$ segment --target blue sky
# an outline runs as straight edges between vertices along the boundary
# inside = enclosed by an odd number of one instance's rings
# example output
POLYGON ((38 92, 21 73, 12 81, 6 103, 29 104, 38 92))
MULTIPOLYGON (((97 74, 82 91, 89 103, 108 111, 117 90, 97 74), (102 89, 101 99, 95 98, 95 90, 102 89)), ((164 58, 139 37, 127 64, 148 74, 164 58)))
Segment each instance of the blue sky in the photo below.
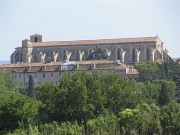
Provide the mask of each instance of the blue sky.
POLYGON ((167 48, 171 57, 180 57, 180 0, 0 0, 0 60, 9 60, 10 55, 12 54, 16 47, 21 46, 21 41, 36 33, 43 35, 43 41, 49 41, 73 40, 94 39, 117 38, 140 37, 159 36, 164 43, 164 47, 167 48))

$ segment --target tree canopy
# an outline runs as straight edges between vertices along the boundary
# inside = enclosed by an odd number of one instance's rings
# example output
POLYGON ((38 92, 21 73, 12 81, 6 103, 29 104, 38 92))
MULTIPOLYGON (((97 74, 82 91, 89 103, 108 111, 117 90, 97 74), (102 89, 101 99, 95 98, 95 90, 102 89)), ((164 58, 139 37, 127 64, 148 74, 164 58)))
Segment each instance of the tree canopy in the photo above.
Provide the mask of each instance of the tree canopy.
POLYGON ((58 84, 54 84, 50 82, 46 82, 40 86, 34 87, 32 77, 29 78, 29 87, 23 89, 28 92, 22 92, 16 84, 12 74, 8 74, 13 85, 11 85, 5 77, 5 73, 0 73, 0 134, 35 134, 79 134, 93 135, 96 134, 137 134, 142 135, 153 134, 166 135, 171 134, 176 135, 180 135, 180 112, 179 110, 180 106, 178 102, 177 92, 179 88, 179 65, 176 63, 169 63, 159 64, 151 62, 142 62, 135 66, 139 72, 138 78, 133 78, 121 77, 116 74, 108 73, 104 74, 80 72, 71 74, 67 72, 65 72, 63 77, 60 79, 58 84))
POLYGON ((89 55, 87 58, 87 60, 104 60, 109 59, 109 57, 106 52, 99 48, 100 49, 98 49, 90 54, 89 55))

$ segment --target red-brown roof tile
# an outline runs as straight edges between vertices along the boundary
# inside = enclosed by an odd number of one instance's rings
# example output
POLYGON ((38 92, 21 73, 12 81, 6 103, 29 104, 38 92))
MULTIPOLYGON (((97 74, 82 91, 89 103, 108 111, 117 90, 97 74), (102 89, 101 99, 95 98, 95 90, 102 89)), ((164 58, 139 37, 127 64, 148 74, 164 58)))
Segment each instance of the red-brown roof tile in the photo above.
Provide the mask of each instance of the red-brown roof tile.
POLYGON ((79 45, 88 45, 99 44, 97 45, 106 44, 110 44, 125 43, 131 43, 152 42, 157 42, 161 40, 157 37, 142 37, 140 38, 124 38, 110 39, 106 39, 90 40, 85 40, 69 41, 58 41, 42 42, 35 42, 31 44, 35 47, 44 46, 58 46, 79 45))

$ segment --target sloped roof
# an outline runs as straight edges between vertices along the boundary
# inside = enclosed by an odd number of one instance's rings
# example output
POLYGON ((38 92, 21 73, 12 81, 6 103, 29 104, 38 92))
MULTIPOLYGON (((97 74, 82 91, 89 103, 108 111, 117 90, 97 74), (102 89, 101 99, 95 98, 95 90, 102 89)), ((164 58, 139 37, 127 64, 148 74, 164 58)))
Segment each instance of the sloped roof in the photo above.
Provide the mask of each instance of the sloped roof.
MULTIPOLYGON (((30 66, 32 67, 47 66, 62 65, 66 64, 65 65, 68 63, 60 62, 52 62, 50 63, 23 63, 9 64, 5 64, 0 66, 0 68, 6 68, 11 67, 9 68, 18 67, 26 67, 30 66)), ((97 64, 110 63, 114 63, 114 61, 110 60, 93 60, 89 61, 73 61, 73 64, 97 64)), ((72 61, 68 62, 71 63, 71 62, 72 61)))
POLYGON ((50 63, 23 63, 9 64, 5 64, 0 66, 0 68, 6 68, 11 67, 9 68, 20 67, 26 67, 30 66, 35 67, 43 66, 47 66, 60 65, 64 63, 62 62, 54 62, 50 63))
POLYGON ((150 42, 158 42, 160 40, 159 37, 142 37, 138 38, 124 38, 110 39, 106 39, 90 40, 85 40, 69 41, 58 41, 42 42, 35 42, 31 44, 35 47, 48 46, 58 46, 79 45, 94 45, 109 44, 124 43, 140 43, 147 42, 145 43, 150 42))

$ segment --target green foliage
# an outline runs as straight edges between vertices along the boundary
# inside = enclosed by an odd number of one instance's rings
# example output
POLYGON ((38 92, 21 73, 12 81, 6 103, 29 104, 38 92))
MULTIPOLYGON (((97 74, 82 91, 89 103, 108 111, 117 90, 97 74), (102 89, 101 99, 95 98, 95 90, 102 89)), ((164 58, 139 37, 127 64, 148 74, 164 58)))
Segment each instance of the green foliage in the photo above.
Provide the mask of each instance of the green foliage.
POLYGON ((107 135, 114 134, 116 129, 117 121, 117 119, 115 115, 114 114, 107 111, 104 111, 103 114, 102 114, 96 118, 92 119, 88 121, 88 128, 89 134, 95 135, 100 134, 107 135))
POLYGON ((165 79, 171 81, 173 81, 176 85, 176 91, 175 96, 176 94, 176 99, 179 103, 180 101, 180 66, 179 61, 174 62, 172 61, 167 61, 161 64, 158 64, 154 62, 150 62, 150 61, 148 62, 140 62, 135 65, 135 68, 139 71, 139 75, 138 80, 142 82, 148 81, 152 81, 151 82, 156 79, 165 79))
POLYGON ((72 123, 68 122, 64 122, 60 124, 58 124, 58 123, 54 121, 54 122, 47 124, 40 125, 39 129, 39 133, 45 135, 81 135, 83 131, 83 128, 77 124, 77 122, 72 123))
POLYGON ((173 82, 169 81, 162 81, 160 93, 159 94, 158 103, 163 106, 163 105, 167 105, 172 99, 173 101, 174 95, 174 91, 175 93, 174 88, 175 90, 175 84, 173 82))
POLYGON ((160 70, 159 69, 158 64, 154 62, 150 61, 146 61, 148 62, 140 62, 135 65, 135 68, 138 70, 139 74, 139 81, 145 82, 146 81, 150 81, 156 79, 158 79, 160 70))
POLYGON ((180 109, 179 111, 180 105, 175 102, 172 102, 166 106, 163 106, 161 109, 161 123, 163 130, 163 134, 170 134, 179 135, 180 133, 180 109))
POLYGON ((160 122, 160 108, 156 105, 154 103, 150 104, 146 104, 144 103, 140 105, 139 104, 138 108, 141 112, 141 117, 142 117, 141 121, 141 125, 138 132, 144 134, 161 134, 162 132, 162 128, 160 122))
POLYGON ((0 89, 1 91, 6 89, 6 84, 4 78, 3 73, 0 73, 0 89))
POLYGON ((98 49, 90 54, 87 58, 87 60, 104 60, 109 59, 109 56, 105 53, 107 52, 105 52, 99 48, 100 49, 98 49))
POLYGON ((0 90, 16 91, 18 91, 18 87, 17 83, 14 78, 13 74, 12 74, 8 72, 0 72, 0 83, 1 81, 0 86, 0 90))
POLYGON ((123 108, 134 108, 137 104, 141 102, 141 96, 140 96, 142 93, 141 89, 142 87, 134 80, 126 78, 123 78, 113 74, 107 74, 102 77, 102 89, 106 98, 107 102, 106 100, 105 107, 110 111, 111 111, 117 115, 123 108))
POLYGON ((149 82, 151 81, 147 81, 144 83, 144 87, 145 85, 143 96, 144 94, 144 98, 146 98, 149 103, 156 103, 159 97, 159 91, 161 87, 162 86, 158 83, 160 82, 155 81, 149 82))
POLYGON ((28 128, 25 129, 23 128, 18 129, 13 132, 6 134, 9 135, 28 135, 26 134, 31 135, 82 135, 83 131, 83 128, 76 123, 78 122, 72 123, 68 122, 59 124, 56 122, 51 122, 53 123, 46 124, 42 124, 38 126, 34 126, 30 124, 29 124, 28 128))
POLYGON ((29 75, 29 81, 28 90, 27 88, 28 92, 27 95, 33 99, 37 98, 35 96, 34 83, 34 81, 32 75, 29 75))
POLYGON ((161 134, 162 131, 160 123, 160 111, 159 107, 154 104, 149 104, 151 105, 145 104, 141 104, 143 105, 139 105, 137 108, 133 109, 126 109, 119 113, 119 123, 121 127, 121 132, 123 132, 122 134, 126 134, 124 132, 125 132, 128 134, 133 134, 131 133, 140 134, 161 134))
POLYGON ((0 129, 1 129, 0 131, 4 132, 9 130, 13 130, 19 127, 19 124, 22 123, 26 124, 28 123, 35 122, 36 118, 38 114, 38 109, 41 104, 41 103, 33 101, 27 97, 15 92, 5 91, 1 91, 0 100, 0 129))
POLYGON ((60 100, 60 104, 57 100, 55 107, 58 108, 58 106, 56 105, 63 104, 60 109, 57 110, 62 110, 66 111, 63 114, 67 119, 72 121, 76 120, 81 123, 83 123, 85 130, 86 133, 87 131, 87 121, 91 118, 93 118, 101 113, 103 109, 103 99, 100 88, 100 80, 97 74, 88 74, 84 72, 80 72, 80 73, 75 74, 71 77, 67 74, 68 75, 65 74, 64 78, 60 81, 60 85, 59 86, 62 95, 62 91, 65 95, 63 95, 64 100, 60 100))
MULTIPOLYGON (((21 90, 14 91, 14 85, 7 85, 7 81, 4 77, 4 73, 0 75, 0 134, 10 132, 7 134, 30 134, 34 135, 75 134, 123 134, 121 135, 130 134, 175 134, 179 134, 180 124, 179 126, 180 117, 179 104, 174 101, 174 97, 175 83, 178 87, 178 81, 175 77, 175 72, 179 73, 176 68, 171 71, 159 70, 164 66, 151 62, 141 63, 136 66, 145 74, 140 74, 139 81, 137 81, 131 78, 121 77, 114 74, 108 74, 100 75, 93 73, 78 72, 72 75, 65 73, 63 78, 60 80, 58 85, 48 82, 45 83, 35 88, 33 86, 33 81, 30 77, 30 84, 28 88, 24 88, 21 90), (30 97, 36 96, 36 101, 19 93, 27 94, 28 93, 30 97), (175 80, 173 83, 173 77, 175 80)), ((173 67, 166 65, 167 69, 173 67)))
MULTIPOLYGON (((37 93, 36 95, 38 100, 39 100, 45 105, 41 108, 40 109, 40 113, 39 118, 41 122, 48 122, 52 121, 55 114, 53 113, 60 108, 62 104, 59 104, 57 109, 56 107, 55 109, 55 105, 60 102, 57 101, 64 96, 62 94, 58 94, 59 90, 58 92, 58 87, 54 84, 50 82, 45 82, 45 83, 40 86, 41 87, 36 88, 38 92, 37 93)), ((60 112, 59 113, 60 115, 60 112)))
POLYGON ((138 129, 138 128, 141 123, 141 114, 139 110, 137 109, 127 109, 123 110, 123 111, 119 113, 119 120, 120 126, 126 127, 125 128, 127 133, 131 133, 129 132, 137 129, 138 129))

